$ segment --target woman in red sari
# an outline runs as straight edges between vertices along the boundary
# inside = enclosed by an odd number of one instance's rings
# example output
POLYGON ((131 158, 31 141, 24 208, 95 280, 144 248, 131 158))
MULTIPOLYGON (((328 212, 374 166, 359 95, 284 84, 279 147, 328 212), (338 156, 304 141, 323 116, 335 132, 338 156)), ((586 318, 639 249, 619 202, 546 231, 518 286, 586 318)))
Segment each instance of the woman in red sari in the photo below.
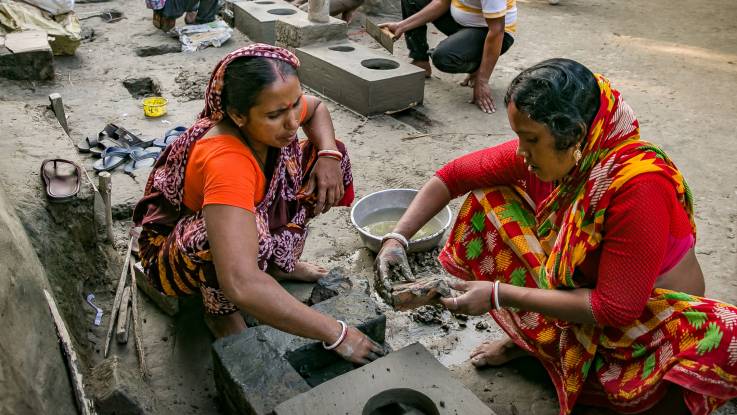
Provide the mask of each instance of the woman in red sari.
POLYGON ((737 307, 704 297, 704 279, 694 251, 695 237, 691 193, 677 168, 659 148, 640 139, 638 123, 632 111, 608 80, 573 61, 553 58, 525 70, 512 81, 505 98, 510 124, 518 139, 452 160, 425 184, 392 233, 386 236, 376 264, 380 273, 406 261, 402 244, 452 199, 470 191, 439 260, 448 272, 463 280, 454 285, 463 294, 440 300, 450 311, 478 315, 489 312, 509 338, 481 344, 471 355, 476 366, 499 365, 528 353, 541 361, 557 389, 561 414, 569 414, 577 403, 601 406, 623 413, 707 414, 737 395, 737 307))
POLYGON ((296 71, 300 61, 286 49, 256 43, 229 53, 215 68, 206 91, 206 106, 197 122, 167 148, 157 162, 148 180, 144 196, 135 207, 134 222, 143 228, 139 242, 142 265, 151 284, 165 295, 176 296, 198 293, 202 295, 208 325, 216 338, 237 333, 247 328, 238 310, 243 309, 263 323, 296 335, 319 340, 346 359, 356 363, 366 363, 377 358, 383 349, 358 330, 306 306, 287 293, 275 280, 283 278, 313 281, 327 274, 326 269, 299 260, 305 243, 308 220, 334 206, 349 206, 353 199, 352 178, 348 156, 342 143, 336 141, 330 115, 319 99, 303 94, 296 71), (296 134, 300 126, 306 134, 307 140, 298 140, 296 134))

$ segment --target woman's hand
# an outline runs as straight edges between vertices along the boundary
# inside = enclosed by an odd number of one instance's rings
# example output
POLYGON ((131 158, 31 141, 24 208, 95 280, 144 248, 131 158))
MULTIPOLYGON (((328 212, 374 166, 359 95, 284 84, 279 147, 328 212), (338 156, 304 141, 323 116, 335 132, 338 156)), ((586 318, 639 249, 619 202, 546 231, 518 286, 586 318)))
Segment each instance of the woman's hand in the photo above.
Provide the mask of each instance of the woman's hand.
POLYGON ((397 241, 393 239, 387 239, 383 244, 374 262, 374 270, 376 274, 377 289, 381 292, 390 293, 392 285, 398 283, 411 282, 415 280, 409 265, 404 247, 397 241))
POLYGON ((491 294, 493 286, 493 282, 483 281, 454 281, 449 284, 453 289, 461 292, 461 296, 453 297, 441 298, 440 301, 450 312, 471 315, 481 315, 490 311, 492 307, 491 302, 491 294))
POLYGON ((348 327, 345 339, 342 342, 335 350, 341 357, 351 362, 359 364, 366 364, 377 359, 385 354, 383 347, 378 344, 354 327, 348 327))
POLYGON ((315 210, 316 214, 324 213, 341 201, 344 195, 343 174, 340 161, 331 158, 323 157, 319 157, 310 175, 307 190, 307 194, 311 194, 315 191, 317 200, 315 210))

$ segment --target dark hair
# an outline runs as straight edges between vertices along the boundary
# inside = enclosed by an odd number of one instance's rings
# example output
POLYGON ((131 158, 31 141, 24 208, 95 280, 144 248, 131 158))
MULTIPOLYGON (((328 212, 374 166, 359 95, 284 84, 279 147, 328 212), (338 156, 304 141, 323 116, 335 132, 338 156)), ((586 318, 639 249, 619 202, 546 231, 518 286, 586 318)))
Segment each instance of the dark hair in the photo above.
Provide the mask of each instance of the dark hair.
POLYGON ((263 89, 276 81, 278 76, 284 79, 289 76, 297 74, 296 69, 288 63, 280 60, 260 57, 244 57, 235 60, 229 64, 225 71, 222 95, 222 107, 226 115, 228 109, 235 109, 238 113, 245 114, 255 105, 259 95, 263 89))
POLYGON ((508 107, 510 102, 514 102, 517 109, 529 115, 532 120, 546 125, 554 137, 556 150, 565 150, 573 146, 588 134, 588 129, 599 109, 599 89, 596 79, 591 71, 581 64, 569 59, 556 58, 544 61, 524 70, 512 80, 505 97, 505 103, 508 107))

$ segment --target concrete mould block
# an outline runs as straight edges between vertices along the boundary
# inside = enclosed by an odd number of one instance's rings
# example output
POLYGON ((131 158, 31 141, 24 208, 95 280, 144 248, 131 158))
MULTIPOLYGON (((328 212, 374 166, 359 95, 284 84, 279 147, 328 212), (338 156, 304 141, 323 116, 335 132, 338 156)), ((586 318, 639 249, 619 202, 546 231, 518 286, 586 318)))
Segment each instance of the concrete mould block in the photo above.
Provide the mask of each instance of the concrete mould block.
POLYGON ((309 21, 307 14, 296 14, 286 19, 277 19, 275 26, 275 37, 276 45, 282 47, 291 49, 305 46, 334 41, 343 41, 347 39, 347 23, 339 19, 330 17, 328 23, 317 23, 309 21))
POLYGON ((14 32, 6 34, 0 44, 0 77, 18 80, 48 80, 54 78, 53 54, 49 43, 47 34, 43 31, 26 31, 22 32, 14 32))
POLYGON ((451 376, 450 372, 441 364, 419 343, 415 343, 376 361, 326 382, 277 406, 275 410, 275 415, 338 415, 351 414, 374 415, 394 413, 452 415, 460 414, 493 415, 492 411, 487 407, 471 392, 451 376))
POLYGON ((347 107, 363 115, 372 115, 402 110, 422 103, 424 96, 424 70, 385 54, 356 43, 349 41, 297 48, 295 52, 301 62, 299 73, 300 80, 309 87, 347 107))
MULTIPOLYGON (((354 367, 333 352, 324 350, 319 342, 295 336, 267 326, 256 326, 248 329, 240 334, 217 340, 213 345, 214 376, 217 388, 229 413, 270 414, 277 405, 330 379, 350 371, 354 367)), ((353 325, 379 343, 384 342, 386 320, 366 291, 355 289, 347 293, 326 300, 312 307, 353 325)))
POLYGON ((290 3, 283 0, 256 0, 254 1, 237 1, 232 3, 235 27, 244 34, 251 40, 255 42, 271 44, 275 45, 275 25, 277 20, 292 20, 297 21, 303 19, 307 20, 307 13, 298 8, 290 3))

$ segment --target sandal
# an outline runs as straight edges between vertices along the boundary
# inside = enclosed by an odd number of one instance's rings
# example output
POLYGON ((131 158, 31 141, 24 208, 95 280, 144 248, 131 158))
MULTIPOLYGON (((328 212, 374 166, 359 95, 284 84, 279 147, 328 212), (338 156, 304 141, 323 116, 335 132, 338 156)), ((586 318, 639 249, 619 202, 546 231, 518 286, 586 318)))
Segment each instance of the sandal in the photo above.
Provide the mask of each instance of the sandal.
POLYGON ((161 149, 157 147, 151 147, 153 148, 143 149, 135 148, 131 150, 130 155, 131 161, 127 163, 124 169, 127 174, 133 174, 134 170, 136 170, 147 167, 153 167, 161 152, 161 149))
POLYGON ((115 147, 125 147, 121 143, 117 141, 107 137, 105 137, 98 142, 96 146, 91 148, 89 152, 96 157, 101 157, 102 153, 108 148, 115 147))
POLYGON ((153 145, 162 148, 166 148, 170 144, 176 140, 179 136, 187 130, 187 127, 179 126, 169 130, 165 134, 163 138, 160 138, 153 141, 153 145))
POLYGON ((65 202, 74 198, 80 190, 82 171, 79 165, 71 161, 63 159, 46 159, 41 163, 40 176, 44 183, 47 197, 51 202, 65 202))
POLYGON ((126 162, 131 152, 131 149, 119 147, 108 147, 103 152, 100 159, 93 164, 93 169, 98 172, 103 171, 108 171, 112 170, 126 162))

